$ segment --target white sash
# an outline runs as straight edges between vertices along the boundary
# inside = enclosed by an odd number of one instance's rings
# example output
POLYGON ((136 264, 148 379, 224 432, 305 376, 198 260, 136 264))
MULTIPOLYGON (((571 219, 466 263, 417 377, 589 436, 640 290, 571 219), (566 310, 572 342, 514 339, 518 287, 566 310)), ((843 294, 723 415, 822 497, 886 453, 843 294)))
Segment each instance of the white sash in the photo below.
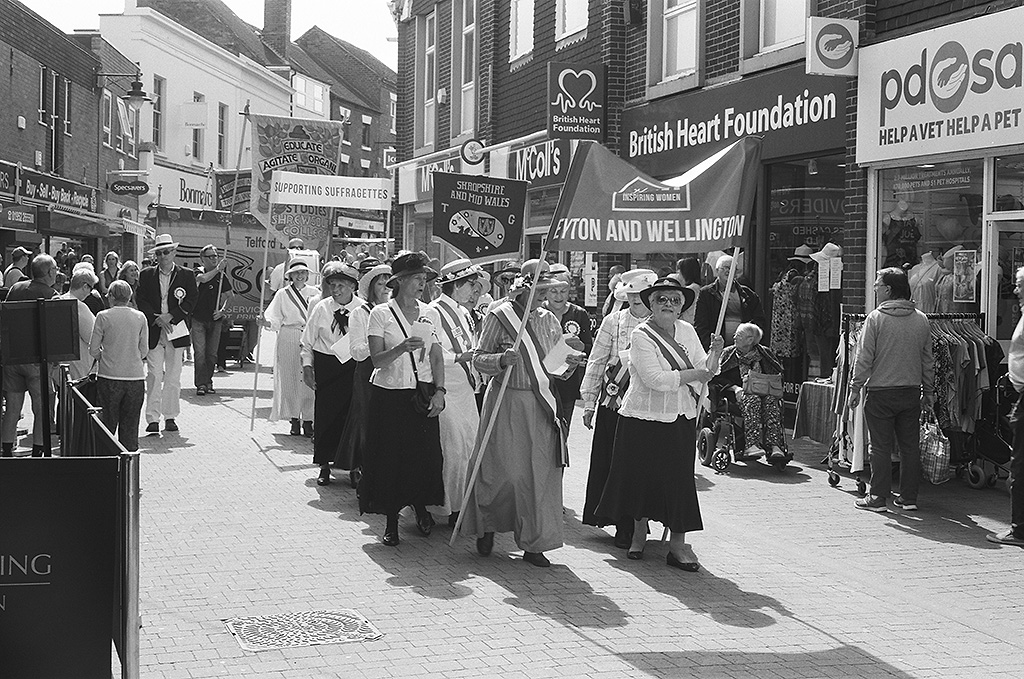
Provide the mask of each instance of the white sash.
MULTIPOLYGON (((438 311, 442 328, 449 339, 454 353, 458 356, 467 351, 469 347, 463 344, 460 338, 471 336, 472 332, 462 321, 462 316, 446 300, 439 298, 435 303, 435 307, 438 311), (456 332, 457 327, 461 332, 456 332)), ((476 386, 476 380, 468 363, 463 362, 459 364, 465 372, 471 388, 475 390, 476 386)))

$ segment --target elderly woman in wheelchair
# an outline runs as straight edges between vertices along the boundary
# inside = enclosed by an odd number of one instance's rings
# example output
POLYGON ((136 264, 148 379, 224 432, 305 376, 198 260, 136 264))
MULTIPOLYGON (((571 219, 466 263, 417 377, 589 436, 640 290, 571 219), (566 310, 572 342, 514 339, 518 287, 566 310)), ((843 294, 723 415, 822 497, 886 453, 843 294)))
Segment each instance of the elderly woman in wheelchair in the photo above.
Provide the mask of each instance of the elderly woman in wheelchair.
POLYGON ((705 415, 699 439, 698 449, 702 463, 721 471, 728 467, 731 458, 737 461, 752 461, 767 456, 768 462, 781 470, 792 458, 786 445, 783 427, 782 400, 782 364, 770 349, 761 345, 762 331, 755 323, 742 323, 735 331, 733 345, 725 349, 721 361, 721 372, 710 382, 711 411, 705 415))

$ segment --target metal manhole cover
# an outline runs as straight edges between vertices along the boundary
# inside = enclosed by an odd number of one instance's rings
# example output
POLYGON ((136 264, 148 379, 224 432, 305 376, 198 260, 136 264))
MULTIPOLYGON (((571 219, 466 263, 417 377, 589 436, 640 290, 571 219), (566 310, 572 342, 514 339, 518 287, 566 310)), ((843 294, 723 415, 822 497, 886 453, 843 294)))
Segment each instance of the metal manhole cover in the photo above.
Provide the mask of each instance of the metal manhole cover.
POLYGON ((376 640, 384 636, 371 623, 353 610, 330 610, 261 616, 233 618, 225 621, 228 629, 236 638, 243 650, 256 651, 358 641, 376 640))

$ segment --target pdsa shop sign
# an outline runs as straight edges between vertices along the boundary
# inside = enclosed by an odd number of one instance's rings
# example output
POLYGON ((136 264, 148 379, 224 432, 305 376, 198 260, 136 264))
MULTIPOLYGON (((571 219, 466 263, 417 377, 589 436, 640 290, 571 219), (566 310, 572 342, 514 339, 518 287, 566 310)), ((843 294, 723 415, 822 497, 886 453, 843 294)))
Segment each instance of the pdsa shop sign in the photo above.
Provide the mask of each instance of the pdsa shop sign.
POLYGON ((857 76, 857 66, 856 49, 859 43, 859 23, 854 20, 843 20, 824 17, 808 17, 807 34, 810 38, 805 42, 806 52, 806 74, 838 76, 857 76))
POLYGON ((1024 47, 1019 26, 1024 22, 1024 8, 1016 8, 861 49, 858 89, 857 162, 861 163, 1024 143, 1024 47))
POLYGON ((586 139, 603 141, 605 134, 605 81, 604 66, 600 64, 585 65, 555 62, 548 62, 548 136, 554 139, 586 139))

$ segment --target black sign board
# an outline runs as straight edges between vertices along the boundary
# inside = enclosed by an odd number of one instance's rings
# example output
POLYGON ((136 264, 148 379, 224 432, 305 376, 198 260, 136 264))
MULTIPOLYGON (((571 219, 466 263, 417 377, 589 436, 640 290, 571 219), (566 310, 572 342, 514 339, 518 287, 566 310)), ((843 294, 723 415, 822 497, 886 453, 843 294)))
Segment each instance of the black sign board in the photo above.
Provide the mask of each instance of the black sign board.
POLYGON ((4 302, 0 307, 0 332, 4 338, 0 348, 4 365, 78 360, 80 356, 78 312, 78 299, 50 299, 41 304, 37 301, 24 301, 4 302), (46 331, 45 356, 40 355, 39 313, 46 313, 44 322, 46 331))
POLYGON ((20 205, 4 205, 0 211, 0 226, 8 229, 35 232, 37 223, 36 216, 36 209, 32 207, 20 205))
POLYGON ((554 139, 585 139, 603 142, 605 138, 606 97, 605 84, 605 68, 603 64, 580 64, 557 62, 548 62, 548 137, 554 139))
POLYGON ((110 678, 117 553, 118 457, 64 457, 56 458, 0 459, 0 523, 0 675, 7 679, 37 679, 43 677, 110 678))
POLYGON ((133 181, 127 181, 119 180, 111 183, 110 188, 111 192, 116 195, 126 195, 139 196, 147 194, 150 189, 147 183, 139 180, 133 181))
POLYGON ((0 161, 0 196, 12 201, 18 189, 18 169, 16 165, 4 161, 0 161))
POLYGON ((528 182, 477 175, 454 174, 435 172, 433 178, 434 223, 433 234, 472 260, 480 262, 514 257, 518 253, 523 233, 523 222, 528 182))
POLYGON ((26 203, 41 205, 55 204, 86 211, 96 212, 98 207, 97 192, 95 188, 50 175, 26 169, 21 169, 19 177, 19 193, 26 203))

